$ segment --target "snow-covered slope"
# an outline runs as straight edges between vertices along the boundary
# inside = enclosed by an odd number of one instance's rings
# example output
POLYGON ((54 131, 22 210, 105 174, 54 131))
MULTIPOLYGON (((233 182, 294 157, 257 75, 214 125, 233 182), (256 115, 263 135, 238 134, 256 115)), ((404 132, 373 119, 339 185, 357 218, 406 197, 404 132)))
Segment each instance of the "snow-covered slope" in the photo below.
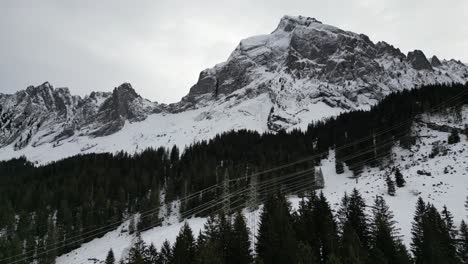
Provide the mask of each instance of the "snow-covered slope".
MULTIPOLYGON (((356 187, 370 205, 377 194, 383 196, 393 211, 405 243, 409 245, 411 238, 411 225, 417 198, 421 197, 427 202, 434 203, 440 210, 445 204, 454 215, 455 224, 459 225, 461 221, 468 213, 463 206, 468 194, 468 138, 464 135, 460 135, 461 139, 459 143, 448 145, 447 140, 449 133, 445 130, 454 128, 463 129, 468 125, 468 105, 462 109, 462 115, 441 114, 425 115, 420 117, 413 127, 413 135, 417 137, 417 143, 410 149, 403 149, 397 143, 393 148, 391 157, 384 164, 382 168, 366 168, 357 180, 346 167, 344 174, 336 174, 335 168, 334 151, 330 152, 328 158, 321 161, 320 168, 323 174, 325 183, 323 190, 333 209, 337 209, 345 191, 349 193, 356 187), (406 180, 406 185, 401 188, 397 188, 395 196, 388 196, 385 181, 386 175, 391 173, 392 168, 399 168, 406 180), (439 149, 440 153, 432 157, 433 148, 439 149)), ((92 241, 69 253, 58 258, 57 264, 92 263, 96 260, 103 260, 111 247, 118 258, 124 257, 131 246, 134 238, 126 232, 128 221, 116 230, 108 233, 103 237, 92 241)), ((142 233, 142 238, 148 243, 152 243, 159 248, 166 239, 173 243, 182 224, 173 217, 171 221, 167 221, 164 226, 154 228, 142 233)), ((261 209, 251 213, 244 209, 245 216, 249 219, 255 216, 256 222, 248 221, 250 230, 256 230, 261 209)), ((202 228, 206 218, 192 218, 187 220, 196 234, 202 228)), ((293 208, 297 208, 299 197, 289 197, 293 208)))
POLYGON ((346 31, 324 24, 313 18, 284 16, 277 27, 271 34, 256 36, 242 40, 226 61, 201 72, 198 81, 180 102, 168 105, 151 102, 140 97, 129 84, 123 84, 110 93, 95 92, 83 98, 71 95, 67 88, 54 89, 48 83, 9 95, 0 94, 0 160, 24 155, 31 160, 42 163, 82 153, 95 152, 136 151, 149 147, 178 145, 182 147, 198 140, 210 138, 227 130, 243 128, 260 131, 277 131, 281 129, 305 128, 312 121, 355 109, 366 109, 391 92, 429 83, 464 82, 468 81, 468 67, 457 60, 440 60, 435 56, 428 60, 422 51, 416 50, 405 55, 398 49, 384 42, 373 43, 366 35, 346 31))

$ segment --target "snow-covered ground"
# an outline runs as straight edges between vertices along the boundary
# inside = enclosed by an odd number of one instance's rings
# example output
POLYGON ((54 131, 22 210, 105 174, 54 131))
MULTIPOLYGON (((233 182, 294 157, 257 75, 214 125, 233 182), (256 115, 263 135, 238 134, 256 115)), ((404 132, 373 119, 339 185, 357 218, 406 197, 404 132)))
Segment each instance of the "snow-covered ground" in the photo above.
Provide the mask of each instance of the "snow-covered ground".
MULTIPOLYGON (((468 107, 464 107, 463 112, 463 119, 457 121, 450 115, 443 115, 423 116, 413 130, 418 137, 417 144, 409 151, 398 146, 394 146, 392 156, 393 164, 383 169, 375 168, 366 168, 358 179, 353 178, 352 172, 346 169, 343 174, 336 174, 335 169, 334 152, 331 150, 329 157, 321 161, 321 169, 325 180, 324 193, 335 211, 338 207, 345 191, 350 193, 354 187, 359 190, 370 206, 376 195, 383 196, 393 211, 405 243, 409 245, 411 238, 410 231, 417 199, 420 195, 426 202, 431 202, 441 210, 445 204, 454 215, 456 224, 459 225, 460 221, 467 218, 468 213, 463 206, 468 194, 468 142, 465 135, 460 135, 461 142, 448 146, 446 142, 449 133, 435 130, 427 127, 427 122, 461 128, 468 123, 468 107), (385 181, 386 176, 394 165, 400 169, 406 180, 406 186, 397 189, 395 196, 388 196, 385 181), (428 157, 434 144, 447 147, 447 155, 440 154, 432 158, 428 157), (417 174, 417 170, 430 172, 431 176, 417 174)), ((114 231, 108 233, 103 237, 85 244, 81 247, 57 259, 57 264, 93 263, 93 259, 103 260, 111 247, 118 258, 123 257, 131 246, 134 237, 125 232, 128 223, 124 223, 121 227, 114 231)), ((142 233, 143 240, 159 248, 166 239, 173 243, 183 223, 178 222, 176 217, 172 216, 170 221, 166 221, 165 225, 151 229, 142 233)), ((207 218, 192 218, 187 220, 196 236, 202 228, 207 218)), ((259 218, 260 209, 252 213, 244 211, 250 229, 254 230, 259 218)), ((290 197, 293 209, 297 208, 300 199, 296 197, 290 197)))
MULTIPOLYGON (((217 102, 198 109, 175 113, 161 113, 149 115, 144 121, 131 123, 127 121, 124 127, 116 133, 104 137, 74 136, 57 144, 43 144, 38 147, 31 144, 20 150, 13 150, 13 144, 0 149, 0 160, 6 160, 14 157, 25 156, 31 161, 42 164, 79 154, 108 152, 112 153, 124 150, 130 153, 134 153, 152 147, 170 147, 176 145, 182 148, 198 141, 211 139, 217 135, 226 131, 244 129, 254 130, 260 133, 268 131, 267 120, 272 104, 268 94, 264 93, 254 98, 240 102, 234 98, 226 99, 223 103, 217 102)), ((339 114, 342 110, 332 108, 321 102, 307 106, 307 113, 298 113, 304 121, 290 129, 297 127, 305 129, 309 123, 330 116, 339 114)), ((38 133, 37 137, 42 136, 38 133)))

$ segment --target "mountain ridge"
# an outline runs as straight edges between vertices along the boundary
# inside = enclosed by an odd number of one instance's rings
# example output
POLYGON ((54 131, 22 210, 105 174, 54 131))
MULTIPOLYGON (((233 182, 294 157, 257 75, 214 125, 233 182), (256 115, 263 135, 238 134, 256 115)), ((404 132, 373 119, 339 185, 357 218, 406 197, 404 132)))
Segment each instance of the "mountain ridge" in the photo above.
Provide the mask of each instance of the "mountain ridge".
POLYGON ((178 145, 182 147, 199 140, 208 139, 227 130, 250 129, 262 132, 296 129, 305 129, 309 123, 350 110, 367 109, 392 92, 433 83, 468 82, 468 66, 456 60, 440 60, 435 56, 428 59, 421 50, 415 50, 405 55, 397 48, 383 41, 374 43, 365 35, 342 30, 336 27, 324 24, 316 19, 302 16, 284 16, 273 33, 242 39, 227 60, 201 72, 198 80, 180 102, 169 104, 160 104, 142 98, 129 83, 124 83, 110 92, 95 92, 83 97, 72 95, 68 88, 54 88, 47 82, 36 87, 31 86, 12 95, 0 94, 0 160, 22 155, 40 162, 45 162, 80 153, 94 152, 135 151, 150 147, 178 145), (45 151, 56 151, 59 146, 62 150, 48 158, 40 158, 45 151))

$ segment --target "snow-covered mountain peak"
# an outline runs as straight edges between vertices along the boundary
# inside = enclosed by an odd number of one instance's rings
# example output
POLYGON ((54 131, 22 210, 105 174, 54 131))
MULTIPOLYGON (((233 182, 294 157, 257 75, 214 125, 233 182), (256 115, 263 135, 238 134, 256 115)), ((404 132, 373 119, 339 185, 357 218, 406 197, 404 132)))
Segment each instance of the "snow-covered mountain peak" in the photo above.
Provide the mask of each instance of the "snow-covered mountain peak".
POLYGON ((250 37, 240 41, 227 60, 201 72, 198 80, 180 102, 168 105, 152 102, 141 97, 129 83, 124 83, 110 92, 94 92, 83 98, 71 95, 67 89, 55 89, 48 83, 28 88, 13 95, 0 95, 0 159, 23 155, 32 156, 34 160, 47 161, 80 153, 126 150, 132 152, 146 147, 171 146, 175 144, 183 147, 197 140, 208 139, 219 133, 233 129, 250 129, 262 132, 297 129, 304 129, 311 122, 354 109, 367 109, 392 92, 432 83, 467 82, 468 78, 468 66, 456 60, 443 60, 434 56, 429 60, 421 50, 410 51, 407 56, 396 47, 383 41, 374 43, 365 35, 343 30, 311 18, 299 16, 284 16, 272 33, 250 37), (63 148, 62 152, 50 151, 57 154, 43 159, 43 144, 55 149, 63 148))
POLYGON ((294 16, 286 15, 281 18, 279 25, 273 33, 280 30, 287 32, 291 32, 293 30, 298 26, 301 26, 308 27, 314 24, 321 24, 323 23, 319 21, 314 18, 301 16, 294 16))

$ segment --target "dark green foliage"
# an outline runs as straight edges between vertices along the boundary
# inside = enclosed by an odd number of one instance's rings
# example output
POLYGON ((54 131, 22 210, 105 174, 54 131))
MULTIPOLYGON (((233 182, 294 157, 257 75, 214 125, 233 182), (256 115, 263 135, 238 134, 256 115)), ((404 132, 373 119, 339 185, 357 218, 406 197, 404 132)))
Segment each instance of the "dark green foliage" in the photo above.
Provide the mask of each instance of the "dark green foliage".
POLYGON ((167 264, 171 263, 172 257, 173 259, 172 249, 170 244, 166 239, 161 248, 161 249, 159 257, 159 263, 162 264, 167 264))
POLYGON ((252 253, 250 248, 250 244, 249 231, 246 224, 244 217, 239 211, 235 216, 231 236, 231 245, 230 249, 232 257, 228 263, 237 264, 244 264, 251 263, 253 259, 252 257, 252 253))
POLYGON ((265 204, 261 217, 256 246, 257 258, 264 263, 295 263, 297 259, 297 248, 298 246, 295 233, 292 224, 292 218, 290 214, 290 206, 283 195, 277 194, 269 197, 265 204))
POLYGON ((301 242, 298 243, 297 254, 297 264, 312 264, 319 263, 312 251, 312 250, 310 246, 311 245, 301 242))
POLYGON ((399 169, 400 168, 396 168, 395 173, 395 180, 396 186, 400 188, 405 186, 406 182, 403 175, 399 169))
POLYGON ((335 170, 337 174, 340 174, 344 173, 344 167, 343 162, 339 161, 340 160, 335 160, 335 170))
POLYGON ((314 192, 307 200, 301 201, 298 211, 294 216, 295 219, 294 224, 297 236, 297 239, 306 245, 309 245, 312 252, 312 256, 321 263, 326 263, 331 256, 337 253, 338 249, 338 243, 337 228, 330 206, 322 192, 317 198, 314 192))
POLYGON ((370 255, 369 253, 370 263, 385 263, 392 264, 409 263, 410 261, 409 254, 404 247, 402 243, 398 238, 398 234, 395 225, 396 223, 393 219, 393 214, 381 196, 377 196, 372 207, 373 214, 371 234, 370 255))
POLYGON ((422 259, 423 249, 423 238, 424 240, 423 233, 423 217, 426 211, 426 206, 422 198, 420 197, 419 196, 416 206, 415 214, 413 218, 412 229, 411 228, 412 239, 411 248, 413 255, 416 259, 422 259))
POLYGON ((458 248, 457 250, 458 256, 462 264, 468 264, 468 228, 465 222, 465 221, 462 220, 460 227, 458 239, 458 248))
POLYGON ((131 248, 129 252, 129 255, 126 263, 129 264, 147 264, 148 255, 147 254, 147 248, 144 242, 141 238, 140 236, 137 236, 135 242, 131 248))
POLYGON ((386 179, 387 193, 387 194, 391 196, 395 196, 395 183, 390 176, 391 175, 387 175, 386 179))
POLYGON ((358 264, 364 264, 367 258, 367 253, 365 247, 360 240, 358 235, 350 223, 346 222, 343 228, 341 241, 340 252, 343 263, 358 264))
POLYGON ((191 229, 186 222, 181 229, 177 237, 172 250, 172 258, 171 263, 176 264, 185 264, 194 263, 195 255, 195 243, 193 234, 191 229))
POLYGON ((415 259, 416 264, 431 263, 438 264, 448 263, 446 264, 459 263, 456 252, 456 246, 451 236, 449 228, 447 226, 446 222, 434 206, 430 204, 424 205, 423 201, 420 199, 417 204, 417 208, 413 224, 412 235, 413 233, 412 249, 415 259))
POLYGON ((366 204, 363 198, 357 189, 354 189, 349 197, 346 193, 343 199, 338 214, 339 221, 342 228, 342 233, 344 233, 345 227, 348 226, 350 238, 352 238, 351 233, 355 233, 364 249, 368 249, 369 237, 369 233, 368 218, 365 211, 366 204))
POLYGON ((454 144, 460 142, 460 137, 457 129, 452 129, 452 130, 449 136, 448 137, 448 144, 454 144))
POLYGON ((113 252, 112 249, 110 249, 105 260, 105 264, 115 264, 115 257, 113 252))

